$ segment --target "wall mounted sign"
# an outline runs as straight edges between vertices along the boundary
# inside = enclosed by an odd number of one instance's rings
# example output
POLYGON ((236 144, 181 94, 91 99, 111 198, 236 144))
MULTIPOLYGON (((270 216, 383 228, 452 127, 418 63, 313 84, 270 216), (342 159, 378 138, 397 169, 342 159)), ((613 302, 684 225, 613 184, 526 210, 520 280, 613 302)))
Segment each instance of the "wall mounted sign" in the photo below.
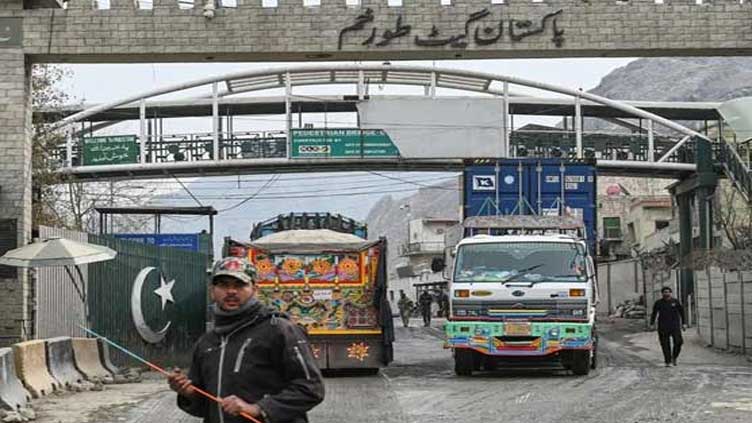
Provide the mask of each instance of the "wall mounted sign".
POLYGON ((14 48, 22 46, 23 33, 22 18, 4 17, 0 17, 0 48, 14 48))
POLYGON ((469 14, 464 24, 464 31, 454 34, 444 34, 435 23, 428 34, 414 34, 412 25, 400 14, 396 17, 394 27, 383 29, 373 26, 375 16, 372 8, 367 8, 364 13, 357 16, 352 24, 340 30, 338 40, 338 50, 342 50, 344 44, 352 41, 362 46, 379 48, 388 46, 393 40, 405 37, 411 38, 412 43, 421 47, 443 47, 448 46, 454 49, 465 49, 472 43, 476 46, 488 46, 503 42, 516 43, 529 37, 543 35, 549 32, 553 44, 560 49, 564 44, 564 30, 558 27, 558 19, 563 13, 562 9, 548 13, 539 18, 528 18, 520 19, 496 17, 486 8, 469 14))
POLYGON ((399 151, 386 132, 380 129, 368 129, 347 128, 343 129, 293 129, 291 133, 292 143, 291 158, 332 158, 377 157, 399 157, 399 151))
POLYGON ((94 165, 129 164, 138 162, 139 151, 136 136, 104 136, 102 137, 94 137, 84 138, 83 143, 83 163, 85 166, 94 165))

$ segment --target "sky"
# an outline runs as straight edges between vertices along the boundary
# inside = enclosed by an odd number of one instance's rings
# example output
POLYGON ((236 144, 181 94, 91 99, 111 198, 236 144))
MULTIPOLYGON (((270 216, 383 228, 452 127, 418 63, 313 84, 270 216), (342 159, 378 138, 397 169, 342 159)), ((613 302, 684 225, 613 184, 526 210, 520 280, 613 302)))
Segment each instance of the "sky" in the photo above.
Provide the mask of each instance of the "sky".
MULTIPOLYGON (((339 213, 363 220, 370 209, 383 195, 408 196, 422 185, 443 182, 452 175, 442 174, 390 173, 381 175, 365 172, 333 175, 282 175, 269 183, 271 176, 230 176, 222 178, 187 178, 183 181, 203 205, 212 205, 218 209, 231 209, 219 214, 215 234, 215 246, 226 236, 246 240, 253 222, 291 211, 327 211, 339 213), (243 205, 234 207, 249 198, 243 205), (285 196, 294 197, 286 201, 285 196)), ((285 63, 240 63, 172 64, 130 64, 66 65, 72 74, 62 87, 74 100, 88 104, 109 102, 141 92, 225 73, 290 65, 285 63)), ((469 70, 506 75, 570 88, 588 90, 598 85, 602 77, 635 59, 518 59, 514 60, 414 61, 391 62, 395 64, 407 64, 469 70)), ((140 185, 158 186, 161 204, 185 206, 198 204, 174 180, 164 179, 159 181, 138 181, 140 185)), ((283 128, 283 116, 240 118, 236 124, 236 130, 266 130, 283 128)), ((212 130, 210 119, 181 119, 165 123, 165 133, 181 133, 212 130)), ((181 233, 200 230, 204 224, 200 219, 173 219, 165 225, 166 231, 181 233)), ((327 87, 296 88, 296 94, 311 94, 326 95, 351 93, 352 87, 327 87)), ((422 90, 403 87, 387 87, 382 91, 374 86, 370 94, 419 94, 422 90)), ((137 122, 109 129, 115 133, 137 133, 137 122)), ((320 126, 322 120, 338 118, 312 115, 306 118, 320 126)), ((204 90, 179 94, 180 97, 210 94, 204 90)), ((279 95, 275 92, 261 95, 279 95)), ((178 98, 174 95, 160 98, 178 98)))
MULTIPOLYGON (((220 63, 180 64, 171 63, 167 64, 107 64, 65 65, 73 72, 73 76, 65 88, 73 96, 87 103, 100 103, 131 95, 135 93, 165 86, 235 71, 252 70, 295 64, 293 63, 220 63)), ((588 90, 596 86, 602 77, 617 68, 625 65, 635 59, 623 58, 601 59, 525 59, 491 60, 427 61, 394 61, 395 64, 407 64, 479 71, 512 76, 578 89, 588 90)))

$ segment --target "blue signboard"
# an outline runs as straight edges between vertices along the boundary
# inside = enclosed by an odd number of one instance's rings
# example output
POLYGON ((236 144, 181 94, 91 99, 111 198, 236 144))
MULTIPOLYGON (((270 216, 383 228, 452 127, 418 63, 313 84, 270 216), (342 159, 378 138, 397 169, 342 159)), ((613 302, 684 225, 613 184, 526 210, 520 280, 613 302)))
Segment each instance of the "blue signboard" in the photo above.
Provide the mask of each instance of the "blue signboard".
POLYGON ((199 234, 114 234, 115 238, 136 242, 158 246, 176 248, 199 252, 200 245, 199 240, 199 234))

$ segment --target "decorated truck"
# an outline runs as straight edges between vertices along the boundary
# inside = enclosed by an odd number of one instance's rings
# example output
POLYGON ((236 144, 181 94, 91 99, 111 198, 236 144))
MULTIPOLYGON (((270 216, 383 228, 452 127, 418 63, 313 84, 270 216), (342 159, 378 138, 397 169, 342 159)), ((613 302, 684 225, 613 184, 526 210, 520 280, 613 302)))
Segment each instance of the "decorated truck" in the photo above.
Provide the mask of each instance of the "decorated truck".
POLYGON ((504 160, 490 165, 465 167, 463 189, 465 212, 475 212, 446 234, 447 254, 445 260, 434 263, 434 269, 443 268, 450 283, 450 316, 446 325, 446 347, 453 350, 456 374, 467 376, 480 369, 491 369, 501 365, 540 364, 558 364, 582 376, 596 366, 597 339, 595 309, 598 298, 595 267, 592 257, 595 216, 595 168, 589 164, 525 160, 504 160))
POLYGON ((392 361, 393 329, 391 311, 387 297, 386 240, 369 241, 352 234, 326 229, 290 229, 270 233, 244 244, 225 238, 225 251, 227 255, 247 257, 256 267, 258 275, 258 297, 262 302, 283 312, 306 330, 313 352, 321 369, 364 369, 372 373, 392 361))

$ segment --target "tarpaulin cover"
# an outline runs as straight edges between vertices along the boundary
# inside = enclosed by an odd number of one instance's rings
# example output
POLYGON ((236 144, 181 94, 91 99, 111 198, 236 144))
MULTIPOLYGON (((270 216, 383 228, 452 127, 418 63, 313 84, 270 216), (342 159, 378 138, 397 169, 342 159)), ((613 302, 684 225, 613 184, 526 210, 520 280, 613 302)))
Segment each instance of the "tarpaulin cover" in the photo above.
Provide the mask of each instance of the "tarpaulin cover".
POLYGON ((251 247, 271 253, 294 253, 303 254, 308 253, 315 254, 323 252, 336 251, 360 251, 375 245, 379 241, 368 241, 354 235, 341 233, 326 229, 320 229, 316 230, 291 230, 274 233, 258 239, 249 244, 251 247))

